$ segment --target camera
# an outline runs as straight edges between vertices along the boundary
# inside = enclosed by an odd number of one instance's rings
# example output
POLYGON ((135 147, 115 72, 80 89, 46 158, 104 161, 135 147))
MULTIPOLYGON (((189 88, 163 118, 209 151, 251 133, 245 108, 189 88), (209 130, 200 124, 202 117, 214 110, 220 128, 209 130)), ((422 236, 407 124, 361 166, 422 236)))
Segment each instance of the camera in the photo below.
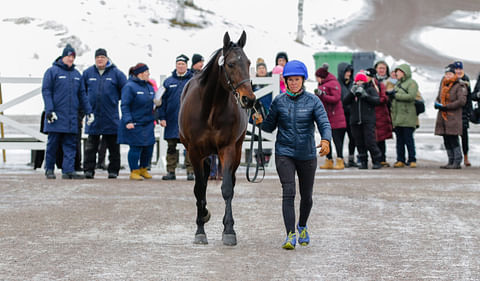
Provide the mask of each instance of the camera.
POLYGON ((354 94, 357 97, 363 96, 362 95, 365 91, 363 87, 363 85, 357 85, 359 86, 355 89, 354 94))

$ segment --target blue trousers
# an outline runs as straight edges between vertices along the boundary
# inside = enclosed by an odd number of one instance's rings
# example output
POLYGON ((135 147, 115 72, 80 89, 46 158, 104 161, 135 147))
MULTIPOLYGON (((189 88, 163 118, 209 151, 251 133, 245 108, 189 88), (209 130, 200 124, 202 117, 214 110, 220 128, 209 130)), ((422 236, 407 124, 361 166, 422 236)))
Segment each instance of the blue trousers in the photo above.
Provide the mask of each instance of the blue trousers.
POLYGON ((397 157, 397 161, 401 162, 406 163, 416 162, 416 155, 415 144, 413 134, 416 128, 408 127, 395 127, 397 157), (408 162, 405 161, 405 146, 407 147, 408 155, 408 162))
POLYGON ((62 173, 70 173, 74 171, 75 158, 77 145, 77 134, 67 133, 61 133, 49 132, 48 135, 46 154, 45 161, 46 161, 45 170, 54 170, 54 166, 56 161, 56 157, 57 151, 60 145, 62 146, 63 154, 62 173))
POLYGON ((130 145, 130 148, 128 154, 128 160, 129 166, 131 171, 136 170, 140 168, 145 168, 150 166, 153 150, 153 145, 147 146, 134 146, 130 145))

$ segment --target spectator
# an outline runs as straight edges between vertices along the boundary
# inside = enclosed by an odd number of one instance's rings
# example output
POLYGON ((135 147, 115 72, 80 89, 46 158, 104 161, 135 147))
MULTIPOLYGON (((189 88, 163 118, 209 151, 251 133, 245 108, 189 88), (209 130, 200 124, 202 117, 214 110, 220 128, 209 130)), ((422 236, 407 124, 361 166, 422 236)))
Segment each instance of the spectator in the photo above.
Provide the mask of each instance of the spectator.
MULTIPOLYGON (((316 123, 322 138, 321 143, 316 147, 321 147, 320 155, 325 156, 329 151, 329 144, 331 140, 331 131, 327 115, 320 100, 312 94, 305 91, 304 83, 308 76, 307 68, 301 61, 289 61, 285 66, 283 74, 287 82, 287 94, 277 95, 271 105, 270 112, 262 126, 265 131, 271 132, 278 127, 275 149, 275 159, 277 171, 281 182, 283 191, 282 210, 287 236, 286 240, 282 247, 286 249, 294 249, 296 244, 295 217, 295 172, 299 177, 300 203, 300 214, 297 226, 299 234, 298 242, 302 245, 307 245, 310 241, 307 229, 307 222, 312 206, 312 194, 317 160, 315 149, 314 124, 316 123)), ((261 115, 256 117, 261 123, 261 115)))
POLYGON ((278 52, 275 59, 275 66, 280 66, 284 67, 288 61, 288 56, 286 52, 278 52))
POLYGON ((129 144, 128 161, 131 172, 130 177, 131 180, 140 180, 152 178, 147 169, 150 165, 155 141, 154 130, 154 115, 153 111, 155 94, 153 88, 149 82, 149 69, 147 64, 139 63, 129 69, 129 79, 122 89, 121 106, 122 116, 118 130, 118 144, 129 144))
MULTIPOLYGON (((380 104, 375 107, 376 121, 376 136, 377 146, 381 153, 381 163, 382 167, 390 167, 390 164, 386 160, 386 139, 390 139, 393 137, 392 132, 392 124, 390 112, 388 106, 389 100, 387 96, 384 83, 379 81, 376 77, 383 77, 381 81, 386 81, 385 75, 378 75, 377 70, 373 69, 367 69, 366 73, 369 81, 373 81, 373 84, 379 96, 380 100, 380 104)), ((377 68, 382 69, 382 74, 387 72, 383 72, 384 64, 377 63, 377 68)))
POLYGON ((397 161, 394 165, 394 168, 401 168, 408 166, 412 168, 416 168, 415 144, 413 134, 417 124, 417 117, 415 105, 415 101, 419 87, 414 79, 413 81, 410 66, 406 64, 403 64, 395 68, 395 73, 397 81, 393 90, 387 92, 387 94, 392 100, 392 107, 391 111, 392 119, 392 123, 396 136, 397 161), (408 153, 408 161, 405 161, 405 146, 407 147, 408 153))
POLYGON ((62 173, 62 179, 84 179, 83 174, 77 174, 74 168, 75 155, 76 155, 78 127, 78 114, 80 107, 88 114, 87 123, 90 124, 94 121, 94 115, 85 93, 85 90, 81 82, 81 75, 79 71, 75 69, 74 61, 76 56, 74 48, 68 43, 63 50, 62 55, 55 60, 52 66, 44 74, 42 85, 42 95, 45 107, 46 116, 44 121, 45 131, 48 135, 46 154, 45 174, 47 179, 55 179, 54 169, 57 151, 60 145, 63 150, 62 173))
MULTIPOLYGON (((163 87, 165 90, 162 96, 162 104, 158 110, 158 114, 160 121, 160 126, 165 127, 164 138, 168 144, 166 159, 167 161, 167 170, 168 174, 162 177, 163 180, 176 180, 175 169, 176 169, 178 156, 176 148, 177 144, 180 143, 179 134, 178 117, 180 106, 180 100, 183 89, 187 82, 193 77, 193 73, 187 68, 188 57, 182 54, 176 58, 176 69, 172 72, 172 76, 168 77, 163 83, 163 87)), ((188 158, 188 153, 185 157, 185 162, 187 170, 187 180, 194 180, 193 168, 188 158)))
POLYGON ((286 88, 285 81, 283 75, 283 66, 278 65, 274 67, 272 71, 272 74, 279 74, 280 76, 280 93, 284 93, 286 92, 286 88))
POLYGON ((95 64, 84 71, 82 78, 84 83, 88 99, 97 118, 91 125, 86 125, 85 132, 88 136, 85 147, 85 159, 84 163, 85 177, 88 179, 93 179, 95 174, 96 157, 100 142, 100 136, 106 142, 106 146, 109 152, 108 178, 112 179, 117 178, 120 167, 120 146, 117 142, 117 138, 119 122, 119 100, 121 99, 122 89, 127 81, 125 76, 110 60, 105 49, 100 48, 95 51, 95 64))
POLYGON ((346 123, 345 116, 341 99, 341 86, 333 74, 329 73, 327 69, 321 66, 315 73, 318 86, 314 92, 321 100, 327 113, 328 119, 331 125, 333 141, 335 145, 337 156, 335 167, 333 161, 331 143, 330 145, 329 152, 326 157, 325 164, 319 167, 322 169, 344 169, 343 152, 343 144, 346 131, 346 123))
POLYGON ((440 167, 447 169, 461 169, 462 153, 458 139, 458 135, 462 135, 463 130, 462 121, 462 109, 466 102, 468 92, 466 83, 455 74, 456 68, 456 64, 451 64, 446 67, 444 78, 443 76, 438 96, 435 101, 434 107, 439 110, 437 116, 435 127, 435 135, 439 135, 443 136, 444 143, 448 158, 448 164, 440 167))
POLYGON ((350 94, 350 91, 354 81, 353 81, 352 77, 353 71, 353 65, 343 62, 338 65, 337 70, 337 79, 341 87, 341 98, 345 117, 346 123, 346 131, 349 139, 348 148, 348 162, 347 167, 358 167, 357 163, 356 163, 354 155, 355 149, 355 141, 352 133, 350 124, 349 119, 350 121, 351 104, 348 105, 342 102, 346 96, 350 94))
POLYGON ((379 169, 382 167, 380 163, 381 155, 376 143, 375 132, 376 119, 375 112, 375 107, 380 103, 380 99, 372 81, 368 81, 367 75, 363 72, 358 72, 355 77, 355 83, 350 92, 343 101, 345 105, 351 104, 351 115, 349 121, 358 151, 358 156, 360 163, 359 169, 368 169, 367 156, 367 151, 369 151, 371 155, 373 164, 372 169, 379 169))
POLYGON ((199 54, 193 54, 192 59, 192 65, 191 69, 194 74, 201 72, 202 69, 204 64, 204 57, 199 54))
POLYGON ((466 75, 463 69, 463 62, 459 61, 454 62, 455 68, 455 72, 458 78, 462 80, 465 83, 467 91, 466 102, 462 109, 462 123, 463 131, 461 135, 463 155, 464 155, 464 165, 467 167, 472 166, 468 159, 469 143, 469 136, 468 132, 470 119, 473 109, 472 102, 472 97, 469 77, 466 75))

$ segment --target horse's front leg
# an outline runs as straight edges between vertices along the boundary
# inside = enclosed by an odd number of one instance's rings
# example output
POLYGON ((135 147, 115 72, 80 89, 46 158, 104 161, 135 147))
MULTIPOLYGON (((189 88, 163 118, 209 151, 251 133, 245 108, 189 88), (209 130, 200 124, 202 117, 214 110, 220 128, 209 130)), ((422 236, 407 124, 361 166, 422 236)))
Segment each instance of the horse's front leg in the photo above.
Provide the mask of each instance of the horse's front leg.
POLYGON ((206 199, 206 192, 207 184, 208 174, 205 177, 205 166, 199 155, 195 155, 195 153, 188 152, 194 171, 195 175, 195 179, 194 192, 196 199, 197 212, 197 216, 196 220, 197 228, 195 235, 194 244, 208 244, 207 237, 204 228, 204 224, 209 221, 210 217, 210 213, 206 207, 207 202, 206 199))
MULTIPOLYGON (((233 246, 237 244, 236 234, 233 227, 234 223, 233 215, 232 210, 232 201, 234 193, 235 177, 235 172, 239 164, 240 158, 237 154, 238 149, 234 146, 230 146, 219 152, 220 161, 221 161, 223 172, 223 180, 221 189, 222 191, 222 195, 225 201, 225 212, 223 220, 224 228, 222 238, 224 245, 233 246)), ((241 147, 240 149, 240 157, 241 155, 241 147)))

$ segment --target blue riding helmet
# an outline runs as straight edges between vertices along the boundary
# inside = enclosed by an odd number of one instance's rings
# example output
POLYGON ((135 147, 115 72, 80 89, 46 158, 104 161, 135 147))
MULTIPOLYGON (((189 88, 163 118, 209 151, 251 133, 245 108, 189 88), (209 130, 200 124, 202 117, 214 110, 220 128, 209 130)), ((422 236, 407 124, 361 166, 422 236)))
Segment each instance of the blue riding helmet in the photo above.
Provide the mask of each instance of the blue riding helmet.
POLYGON ((283 70, 283 75, 285 78, 289 76, 303 76, 305 80, 308 79, 308 72, 306 67, 304 63, 300 61, 296 60, 292 60, 292 61, 287 62, 283 70))

